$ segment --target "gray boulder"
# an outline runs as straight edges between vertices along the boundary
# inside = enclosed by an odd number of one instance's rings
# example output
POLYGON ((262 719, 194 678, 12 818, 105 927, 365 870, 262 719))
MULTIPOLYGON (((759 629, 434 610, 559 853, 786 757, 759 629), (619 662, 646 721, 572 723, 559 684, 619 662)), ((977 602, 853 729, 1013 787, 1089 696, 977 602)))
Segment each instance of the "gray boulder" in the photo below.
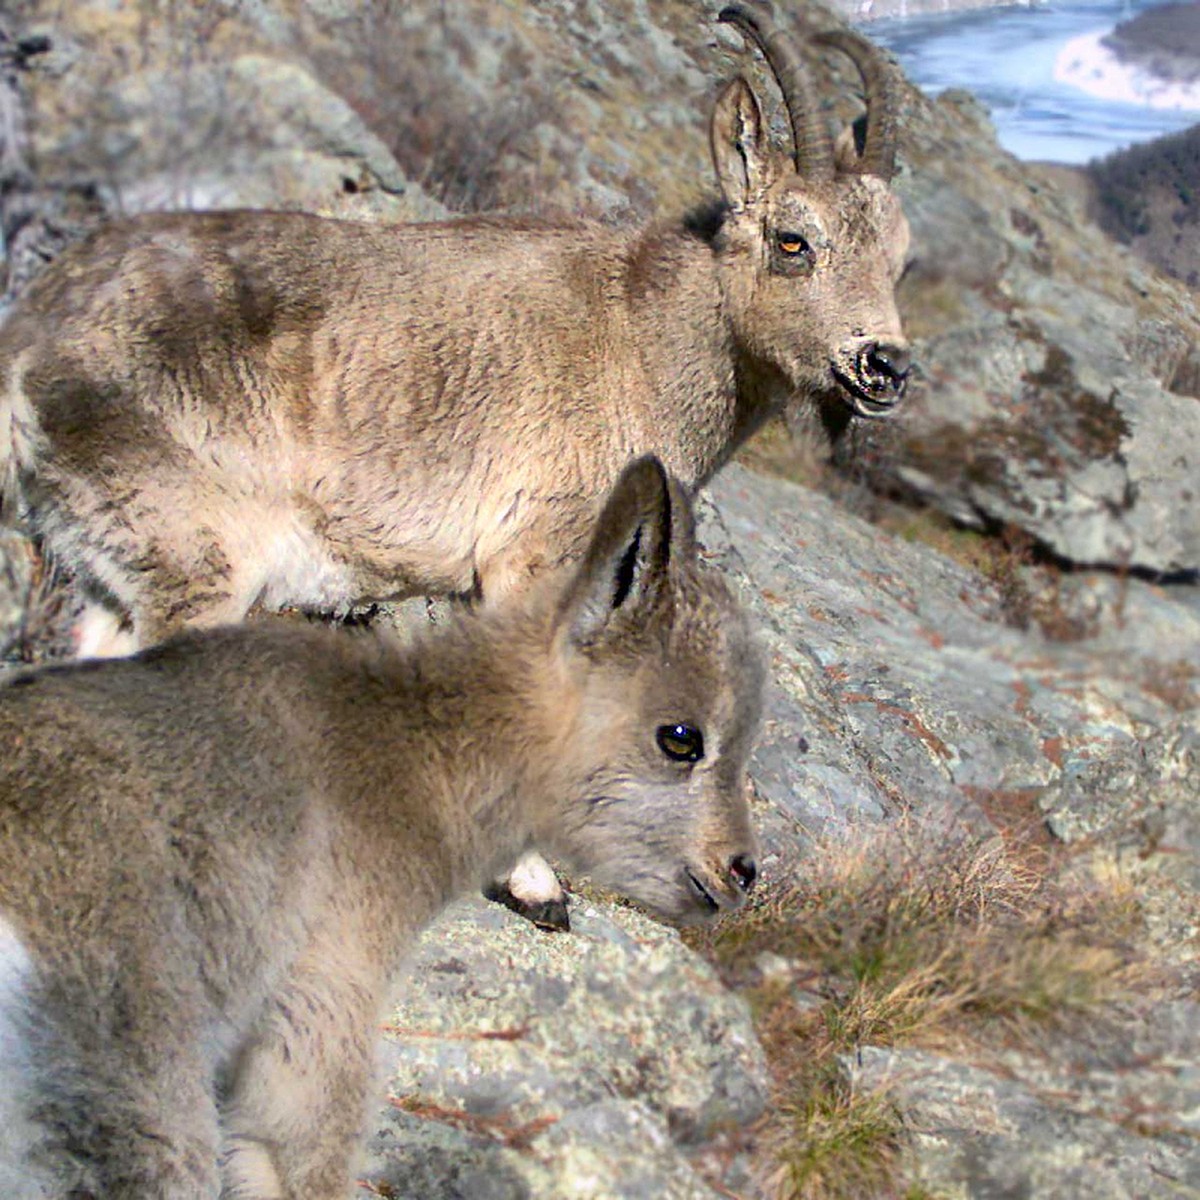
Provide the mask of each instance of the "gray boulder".
POLYGON ((384 1055, 390 1103, 373 1140, 367 1177, 396 1189, 396 1195, 448 1200, 452 1197, 615 1197, 699 1200, 716 1195, 689 1164, 687 1153, 760 1116, 767 1102, 770 1080, 745 1003, 722 987, 712 970, 680 943, 678 935, 627 908, 576 900, 570 936, 548 935, 502 908, 477 899, 458 903, 424 934, 388 1029, 384 1055))

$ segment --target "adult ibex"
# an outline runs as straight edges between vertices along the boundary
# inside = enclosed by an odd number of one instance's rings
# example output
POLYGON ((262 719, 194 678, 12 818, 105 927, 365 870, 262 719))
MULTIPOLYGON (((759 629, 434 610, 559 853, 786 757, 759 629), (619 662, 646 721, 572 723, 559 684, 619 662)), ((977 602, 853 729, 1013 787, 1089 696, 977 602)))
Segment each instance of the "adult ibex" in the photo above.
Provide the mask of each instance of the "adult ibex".
POLYGON ((864 76, 869 120, 862 154, 845 141, 835 153, 795 46, 760 3, 743 3, 720 13, 761 47, 782 89, 796 143, 793 157, 771 150, 759 104, 743 78, 730 83, 715 104, 710 140, 724 204, 713 220, 622 231, 594 223, 542 223, 498 216, 389 227, 275 212, 156 214, 114 223, 64 254, 26 291, 0 333, 0 446, 33 526, 59 561, 89 582, 110 618, 84 622, 80 653, 103 651, 120 617, 132 622, 132 645, 145 645, 186 624, 206 626, 243 618, 254 603, 334 609, 354 601, 434 592, 495 596, 579 550, 598 501, 632 455, 655 452, 689 488, 702 484, 763 421, 789 404, 816 403, 868 418, 890 409, 903 391, 909 360, 892 294, 907 244, 907 224, 886 182, 894 167, 894 115, 887 68, 863 39, 841 31, 818 39, 849 54, 864 76))
POLYGON ((746 621, 718 576, 697 566, 688 498, 652 459, 639 460, 620 477, 579 566, 533 584, 522 596, 464 611, 401 648, 377 637, 280 622, 187 633, 131 658, 43 668, 0 688, 0 1193, 8 1200, 87 1195, 108 1200, 212 1200, 344 1200, 351 1192, 351 1158, 368 1110, 374 1037, 401 954, 439 909, 532 844, 547 848, 675 920, 700 921, 738 906, 756 875, 743 775, 760 708, 763 667, 746 621))

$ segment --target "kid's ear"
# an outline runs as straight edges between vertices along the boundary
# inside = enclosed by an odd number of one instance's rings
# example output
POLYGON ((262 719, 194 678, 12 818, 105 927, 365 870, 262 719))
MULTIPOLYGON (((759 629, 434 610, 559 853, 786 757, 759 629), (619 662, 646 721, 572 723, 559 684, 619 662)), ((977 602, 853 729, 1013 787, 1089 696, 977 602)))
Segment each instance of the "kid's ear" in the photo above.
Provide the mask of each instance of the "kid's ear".
POLYGON ((564 596, 559 619, 573 645, 588 646, 601 639, 618 613, 624 620, 648 616, 670 583, 670 565, 691 560, 695 556, 694 521, 689 502, 682 488, 671 479, 657 458, 646 455, 625 468, 614 487, 595 526, 589 548, 564 596))
POLYGON ((741 210, 761 197, 771 182, 770 154, 761 110, 753 91, 745 80, 739 76, 726 86, 717 99, 710 125, 710 143, 714 165, 724 198, 734 210, 741 210))

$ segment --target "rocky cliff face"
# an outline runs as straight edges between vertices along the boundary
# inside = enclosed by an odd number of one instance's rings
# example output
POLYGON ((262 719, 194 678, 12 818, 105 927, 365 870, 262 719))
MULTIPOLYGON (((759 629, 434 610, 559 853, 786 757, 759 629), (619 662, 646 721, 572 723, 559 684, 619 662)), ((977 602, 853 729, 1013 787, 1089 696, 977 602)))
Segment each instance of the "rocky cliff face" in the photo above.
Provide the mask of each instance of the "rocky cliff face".
MULTIPOLYGON (((1040 853, 1076 877, 1114 871, 1132 898, 1143 982, 1104 1008, 1104 1044, 1075 1027, 982 1050, 867 1033, 838 1061, 845 1086, 871 1090, 884 1080, 910 1120, 905 1162, 916 1195, 1154 1196, 1160 1184, 1198 1189, 1195 969, 1200 729, 1200 529, 1196 501, 1200 440, 1200 321, 1192 297, 1092 228, 1070 187, 999 152, 983 112, 965 92, 931 100, 905 90, 899 188, 915 235, 901 302, 922 368, 903 417, 853 431, 834 451, 854 481, 831 497, 737 465, 715 480, 701 530, 713 562, 733 575, 762 621, 775 669, 767 725, 753 764, 768 897, 868 831, 891 858, 900 828, 930 841, 1038 830, 1040 853), (878 495, 931 505, 950 519, 890 508, 886 529, 850 513, 865 484, 878 495)), ((171 206, 272 205, 394 221, 488 206, 582 210, 625 221, 681 213, 711 190, 705 124, 718 84, 739 69, 763 75, 711 9, 683 0, 398 4, 243 0, 197 5, 24 2, 3 31, 0 211, 11 295, 64 243, 103 213, 171 206)), ((578 902, 572 936, 551 939, 480 901, 455 909, 427 938, 387 1038, 390 1102, 379 1122, 363 1186, 381 1196, 561 1198, 819 1194, 768 1164, 784 1092, 778 1029, 762 1019, 782 991, 803 1012, 834 1012, 847 984, 789 952, 763 956, 745 984, 772 1054, 765 1060, 746 1003, 674 934, 600 897, 578 902)), ((0 637, 36 655, 55 609, 30 548, 12 532, 0 542, 0 637)), ((833 56, 812 60, 831 118, 856 113, 850 68, 833 56)), ((836 21, 816 5, 786 6, 799 30, 836 21)), ((891 1195, 880 1183, 826 1195, 891 1195)))
POLYGON ((874 478, 911 489, 963 522, 1021 527, 1052 553, 1075 563, 1112 565, 1166 573, 1196 571, 1200 531, 1192 510, 1197 462, 1197 314, 1191 293, 1160 278, 1089 224, 1077 194, 1049 174, 996 153, 985 116, 969 95, 947 93, 935 103, 915 99, 908 114, 908 174, 900 186, 916 235, 913 267, 905 286, 905 308, 912 332, 920 336, 924 376, 906 420, 884 434, 874 478))

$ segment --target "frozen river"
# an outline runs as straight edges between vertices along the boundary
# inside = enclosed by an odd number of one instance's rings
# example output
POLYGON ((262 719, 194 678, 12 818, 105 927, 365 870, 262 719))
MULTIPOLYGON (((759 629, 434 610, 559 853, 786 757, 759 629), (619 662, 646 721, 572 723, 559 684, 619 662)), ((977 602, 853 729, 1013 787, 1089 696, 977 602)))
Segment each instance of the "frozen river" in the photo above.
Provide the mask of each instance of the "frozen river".
POLYGON ((911 79, 933 95, 949 87, 968 87, 988 106, 1003 146, 1020 158, 1079 163, 1200 122, 1200 89, 1168 89, 1141 75, 1122 70, 1099 44, 1099 38, 1119 22, 1151 6, 1147 1, 1113 2, 1079 2, 980 10, 964 13, 875 21, 863 28, 896 54, 911 79))

